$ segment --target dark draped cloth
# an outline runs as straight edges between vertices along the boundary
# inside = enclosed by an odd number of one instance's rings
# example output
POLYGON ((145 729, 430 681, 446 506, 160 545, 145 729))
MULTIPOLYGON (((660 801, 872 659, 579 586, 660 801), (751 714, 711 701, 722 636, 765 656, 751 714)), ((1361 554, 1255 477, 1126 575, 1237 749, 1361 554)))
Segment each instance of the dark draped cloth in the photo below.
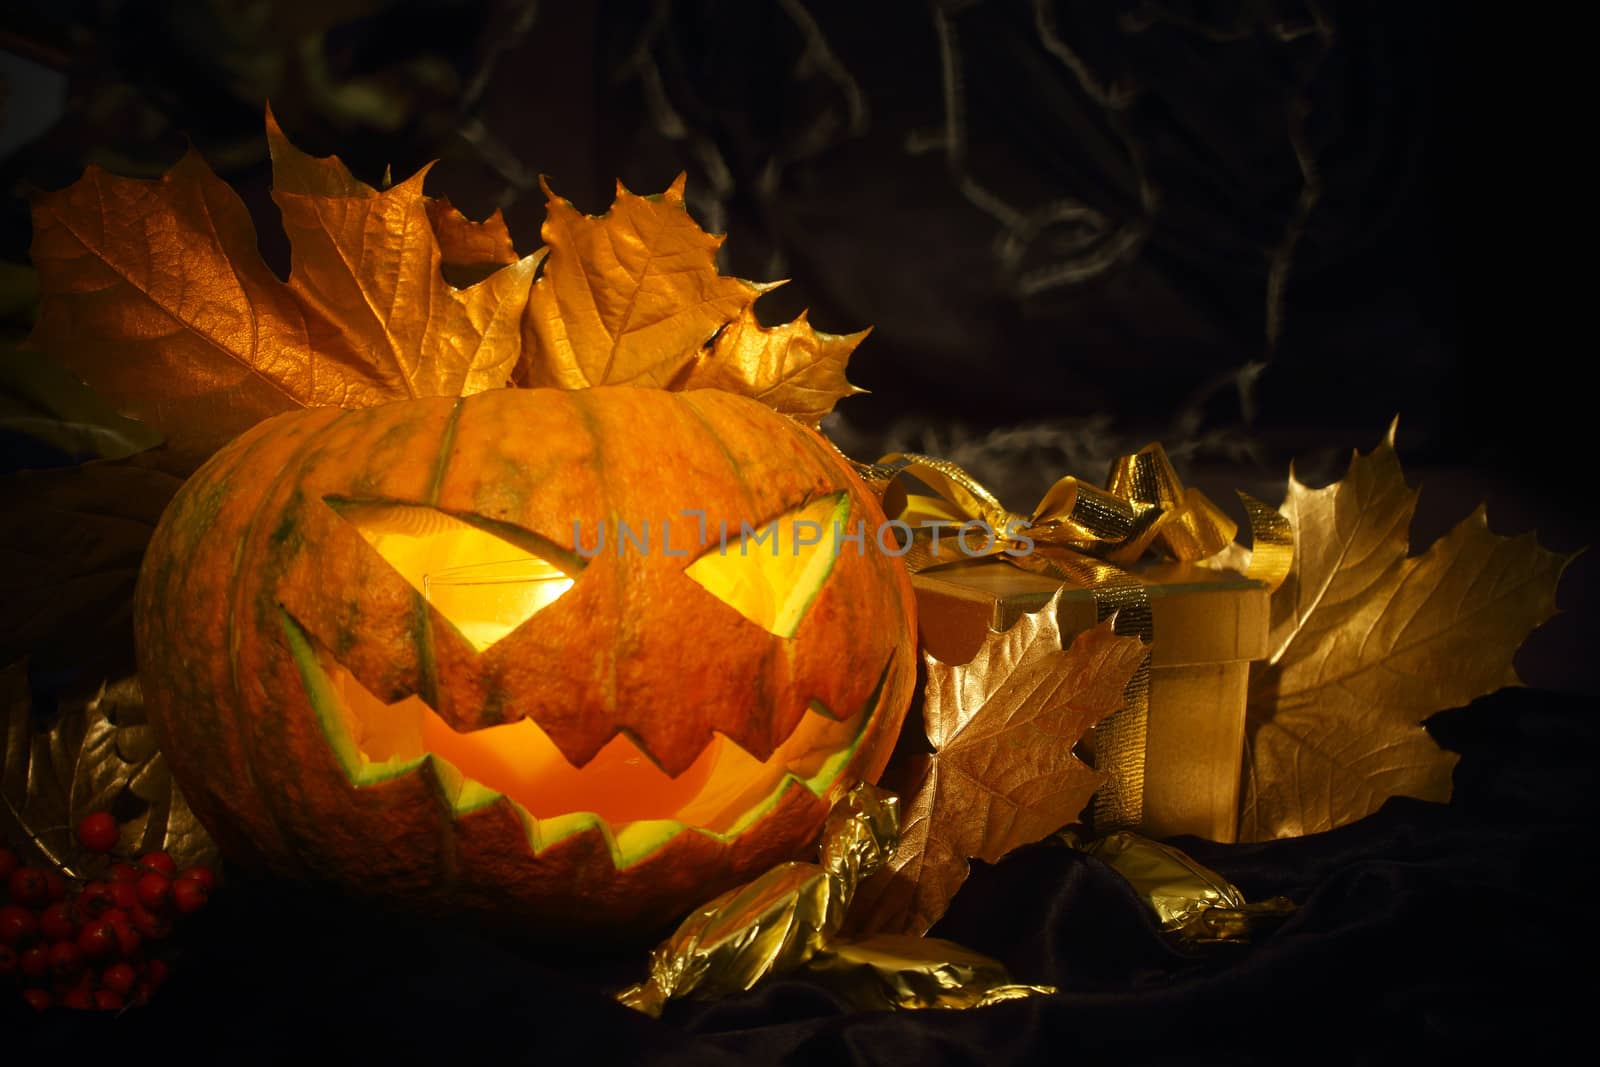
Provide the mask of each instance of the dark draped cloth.
POLYGON ((387 915, 325 893, 265 880, 229 884, 181 931, 174 975, 150 1005, 115 1015, 57 1011, 41 1017, 7 997, 3 1033, 11 1051, 30 1046, 43 1063, 144 1048, 221 1063, 326 1060, 530 1063, 1370 1063, 1486 1049, 1495 1041, 1576 1052, 1596 987, 1592 876, 1600 725, 1589 697, 1511 689, 1435 718, 1430 727, 1442 742, 1463 752, 1449 805, 1396 798, 1360 822, 1330 832, 1269 843, 1226 845, 1181 838, 1174 842, 1236 882, 1252 900, 1283 893, 1302 905, 1292 919, 1249 945, 1187 950, 1166 939, 1125 882, 1103 864, 1062 847, 1035 846, 975 871, 934 933, 1003 959, 1018 981, 1056 985, 1059 993, 967 1012, 855 1013, 818 986, 789 978, 719 1002, 675 1004, 657 1021, 615 1005, 608 991, 641 976, 645 952, 599 956, 502 944, 440 923, 387 915))

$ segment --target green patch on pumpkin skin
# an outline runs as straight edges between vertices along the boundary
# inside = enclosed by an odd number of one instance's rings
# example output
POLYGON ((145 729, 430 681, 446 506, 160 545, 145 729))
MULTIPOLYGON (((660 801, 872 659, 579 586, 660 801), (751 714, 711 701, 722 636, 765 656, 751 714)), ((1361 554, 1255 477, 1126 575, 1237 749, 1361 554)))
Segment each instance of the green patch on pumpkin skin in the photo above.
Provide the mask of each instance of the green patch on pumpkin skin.
POLYGON ((285 544, 295 535, 297 527, 293 514, 285 514, 277 526, 269 536, 270 543, 274 546, 281 546, 285 544))
POLYGON ((373 761, 363 754, 339 713, 340 701, 332 682, 319 662, 311 638, 295 619, 280 607, 279 612, 286 638, 313 711, 332 752, 348 780, 357 787, 372 785, 416 771, 429 756, 425 755, 408 759, 398 757, 380 762, 373 761))
POLYGON ((458 816, 468 814, 486 807, 501 798, 501 794, 466 776, 449 761, 433 753, 428 753, 421 759, 430 765, 441 792, 442 798, 453 815, 458 816))
POLYGON ((618 869, 623 869, 656 852, 671 839, 686 829, 685 824, 675 820, 663 819, 659 820, 639 820, 626 824, 612 834, 615 845, 613 860, 618 869))
MULTIPOLYGON (((528 818, 537 826, 535 852, 541 852, 552 845, 572 836, 593 830, 607 830, 604 820, 593 812, 576 812, 540 819, 529 814, 528 818)), ((527 811, 515 800, 511 801, 519 810, 527 811)))
POLYGON ((850 509, 849 495, 841 491, 829 517, 826 528, 831 539, 831 551, 820 547, 811 554, 796 584, 796 592, 780 613, 775 630, 782 637, 791 638, 831 574, 840 550, 840 538, 831 535, 847 528, 850 509))
MULTIPOLYGON (((782 778, 769 796, 751 807, 733 823, 727 831, 719 834, 700 830, 725 842, 742 833, 777 805, 786 791, 796 784, 801 785, 818 797, 825 795, 854 758, 865 736, 875 708, 879 702, 893 663, 892 659, 884 669, 861 715, 861 722, 854 738, 848 747, 830 756, 813 776, 801 778, 791 773, 782 778)), ((819 702, 814 701, 812 707, 818 714, 829 715, 828 710, 819 702)))
MULTIPOLYGON (((790 789, 804 788, 817 797, 824 796, 856 756, 883 692, 894 661, 887 662, 873 691, 859 715, 861 721, 849 746, 829 756, 813 775, 803 778, 791 772, 783 775, 768 794, 741 814, 725 831, 715 831, 668 819, 635 820, 614 829, 598 813, 581 811, 540 818, 532 815, 519 802, 464 775, 453 763, 435 753, 374 762, 361 750, 340 714, 341 701, 319 658, 312 638, 287 611, 278 608, 291 653, 321 731, 349 783, 356 788, 369 787, 431 767, 444 805, 458 818, 485 809, 504 798, 524 825, 531 853, 538 855, 563 840, 584 833, 599 833, 604 840, 616 870, 623 870, 651 857, 679 835, 689 830, 727 845, 776 808, 790 789)), ((820 702, 813 702, 810 712, 834 718, 820 702)))
POLYGON ((213 483, 203 484, 192 478, 197 487, 193 493, 180 490, 175 500, 170 517, 166 525, 174 542, 181 547, 168 552, 168 557, 191 558, 201 540, 208 534, 220 515, 231 493, 228 477, 224 476, 213 483))
MULTIPOLYGON (((529 816, 538 827, 536 853, 560 840, 585 831, 599 832, 605 837, 616 869, 622 870, 649 858, 681 833, 688 831, 706 836, 724 844, 730 843, 778 806, 786 793, 795 788, 804 788, 815 796, 824 796, 856 756, 888 680, 893 663, 892 658, 880 675, 878 682, 860 714, 860 724, 849 746, 828 757, 814 775, 802 778, 792 773, 785 774, 766 797, 750 807, 724 832, 686 825, 676 820, 636 820, 615 831, 596 813, 580 812, 540 819, 529 816)), ((812 702, 814 712, 834 718, 820 702, 812 702)))

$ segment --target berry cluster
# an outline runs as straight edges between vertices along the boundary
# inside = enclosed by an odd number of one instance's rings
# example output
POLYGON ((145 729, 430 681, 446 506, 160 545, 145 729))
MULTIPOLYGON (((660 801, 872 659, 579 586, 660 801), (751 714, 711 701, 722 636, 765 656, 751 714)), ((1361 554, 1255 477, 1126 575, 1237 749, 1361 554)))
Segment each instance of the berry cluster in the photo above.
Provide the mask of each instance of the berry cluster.
MULTIPOLYGON (((203 907, 215 883, 211 870, 200 865, 181 870, 166 852, 149 852, 130 862, 112 862, 107 878, 73 886, 55 870, 21 864, 13 851, 0 846, 0 885, 5 891, 0 908, 0 983, 20 982, 24 998, 38 1011, 56 1005, 79 1009, 117 1010, 148 998, 165 980, 169 966, 156 947, 170 937, 175 920, 203 907)), ((79 843, 91 852, 109 856, 119 840, 119 826, 109 813, 92 813, 75 827, 79 843)))

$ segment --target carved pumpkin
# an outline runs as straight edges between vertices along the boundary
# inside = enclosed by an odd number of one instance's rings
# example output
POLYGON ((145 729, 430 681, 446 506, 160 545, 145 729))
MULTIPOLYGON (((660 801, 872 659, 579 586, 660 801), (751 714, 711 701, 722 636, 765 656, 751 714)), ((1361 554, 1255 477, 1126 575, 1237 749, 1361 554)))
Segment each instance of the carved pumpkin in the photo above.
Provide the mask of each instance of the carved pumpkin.
POLYGON ((914 603, 904 567, 875 543, 882 512, 849 467, 817 435, 754 401, 722 392, 612 388, 502 391, 353 410, 313 409, 269 419, 221 451, 184 486, 157 528, 141 573, 135 608, 141 674, 160 743, 195 810, 227 850, 294 876, 313 876, 418 905, 506 914, 549 930, 650 927, 806 848, 831 804, 853 781, 878 777, 892 747, 913 688, 914 603), (864 545, 834 539, 835 521, 846 534, 865 524, 864 545))

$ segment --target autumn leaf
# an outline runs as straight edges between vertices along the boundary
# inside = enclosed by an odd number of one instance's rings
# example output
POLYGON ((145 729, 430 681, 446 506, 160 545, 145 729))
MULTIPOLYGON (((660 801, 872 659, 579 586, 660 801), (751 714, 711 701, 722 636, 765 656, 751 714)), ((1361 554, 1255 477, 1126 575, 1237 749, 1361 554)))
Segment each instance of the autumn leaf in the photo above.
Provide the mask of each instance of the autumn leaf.
POLYGON ((291 242, 292 259, 289 288, 337 330, 353 356, 393 389, 393 398, 466 395, 506 385, 519 352, 521 318, 537 260, 532 256, 464 291, 447 285, 440 270, 443 257, 421 188, 429 167, 382 193, 356 180, 337 158, 313 159, 291 146, 268 113, 268 132, 274 167, 274 196, 291 242))
MULTIPOLYGON (((62 367, 39 352, 18 348, 0 341, 0 438, 11 448, 21 448, 11 456, 47 455, 75 461, 125 457, 159 445, 161 438, 149 425, 121 416, 62 367)), ((44 462, 14 465, 44 466, 44 462)))
POLYGON ((1417 495, 1404 481, 1391 428, 1384 441, 1368 455, 1354 455, 1344 480, 1322 489, 1310 489, 1291 475, 1283 511, 1296 531, 1295 558, 1286 581, 1273 595, 1269 656, 1252 666, 1240 837, 1255 840, 1313 833, 1360 819, 1397 794, 1441 801, 1449 797, 1455 754, 1440 749, 1421 724, 1434 712, 1459 706, 1502 687, 1519 684, 1511 660, 1527 634, 1554 613, 1556 586, 1570 557, 1545 551, 1531 533, 1508 539, 1491 533, 1481 507, 1420 556, 1409 557, 1408 533, 1417 495))
POLYGON ((550 254, 529 302, 526 326, 527 385, 574 389, 613 383, 662 387, 671 382, 720 327, 736 319, 767 287, 718 274, 714 258, 724 239, 703 232, 684 206, 684 174, 665 191, 657 197, 636 196, 618 183, 612 208, 604 216, 587 216, 543 185, 548 201, 542 235, 550 254))
POLYGON ((123 412, 155 425, 176 452, 196 462, 262 418, 300 406, 365 406, 413 396, 466 394, 505 385, 520 353, 522 317, 537 258, 520 259, 465 290, 452 288, 441 274, 442 253, 422 188, 425 171, 381 193, 354 178, 337 159, 314 159, 291 147, 268 115, 268 130, 274 161, 274 194, 291 241, 292 267, 287 284, 272 274, 257 252, 255 229, 241 200, 192 151, 159 181, 124 180, 93 167, 74 185, 35 200, 32 255, 40 276, 41 312, 30 344, 49 353, 123 412))
POLYGON ((519 258, 500 210, 496 209, 489 218, 480 223, 470 220, 444 196, 426 200, 427 213, 440 247, 442 261, 446 268, 482 268, 486 270, 516 263, 519 258))
POLYGON ((0 616, 0 665, 28 656, 36 679, 46 680, 52 689, 87 683, 133 669, 132 592, 144 552, 160 515, 182 481, 153 465, 163 458, 155 452, 123 460, 94 462, 75 467, 0 475, 0 494, 11 502, 0 518, 0 596, 7 608, 0 616))
POLYGON ((1063 651, 1057 617, 1058 594, 1043 609, 1024 616, 1007 631, 991 633, 969 664, 952 667, 928 656, 924 711, 928 738, 934 749, 903 813, 900 845, 887 868, 864 884, 851 911, 851 928, 864 932, 924 933, 940 918, 967 875, 971 857, 993 863, 1014 848, 1040 840, 1078 817, 1103 778, 1073 756, 1073 747, 1094 725, 1122 705, 1124 688, 1145 656, 1144 645, 1136 638, 1116 636, 1110 620, 1081 634, 1063 651))
POLYGON ((804 313, 793 322, 769 329, 761 326, 751 308, 746 308, 738 319, 720 332, 708 349, 703 349, 678 387, 685 389, 717 388, 753 397, 815 429, 839 399, 864 392, 846 380, 845 367, 849 356, 870 330, 840 336, 813 330, 804 313))
POLYGON ((636 196, 620 186, 609 213, 590 218, 547 189, 546 248, 519 259, 501 215, 473 223, 447 201, 423 194, 427 169, 381 191, 357 179, 337 157, 312 157, 291 145, 268 112, 267 133, 273 164, 273 193, 292 252, 289 280, 280 282, 257 254, 255 229, 241 200, 192 152, 157 182, 122 179, 92 167, 71 187, 36 199, 32 253, 40 279, 41 309, 31 341, 123 412, 151 424, 191 469, 225 442, 264 418, 302 406, 364 407, 412 397, 466 395, 511 384, 571 388, 617 383, 666 388, 718 387, 751 395, 813 426, 843 397, 858 391, 846 381, 843 366, 862 336, 817 333, 805 319, 763 329, 750 308, 772 286, 722 276, 714 263, 723 238, 702 231, 684 207, 683 176, 659 196, 636 196))
POLYGON ((528 304, 523 361, 516 376, 518 384, 575 388, 612 384, 632 384, 675 389, 718 388, 751 396, 814 427, 840 398, 861 392, 845 380, 845 363, 865 332, 842 336, 816 332, 804 317, 770 329, 761 327, 751 308, 758 297, 781 283, 760 284, 720 275, 714 259, 724 239, 701 230, 684 206, 683 175, 659 196, 638 196, 619 185, 608 214, 588 217, 546 187, 548 214, 541 234, 550 252, 528 304))
POLYGON ((103 682, 89 696, 60 702, 48 727, 36 719, 24 660, 0 670, 0 694, 4 700, 5 729, 0 738, 0 818, 5 840, 30 850, 66 874, 80 878, 104 874, 105 857, 89 853, 78 844, 71 829, 87 814, 103 811, 117 815, 121 833, 118 851, 127 855, 166 850, 182 866, 215 863, 216 848, 175 785, 146 718, 139 683, 133 676, 103 682))

